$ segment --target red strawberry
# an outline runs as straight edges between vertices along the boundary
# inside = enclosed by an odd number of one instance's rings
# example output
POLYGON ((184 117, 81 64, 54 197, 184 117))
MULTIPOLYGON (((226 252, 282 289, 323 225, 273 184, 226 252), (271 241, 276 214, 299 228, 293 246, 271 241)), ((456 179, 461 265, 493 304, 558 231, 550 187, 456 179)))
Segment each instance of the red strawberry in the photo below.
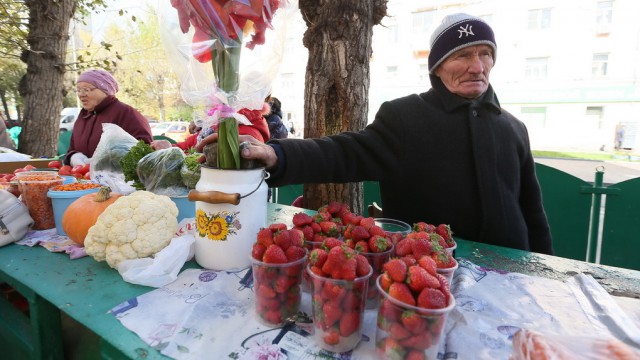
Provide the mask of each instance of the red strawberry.
POLYGON ((318 248, 312 250, 309 255, 309 262, 312 266, 316 266, 320 268, 323 266, 326 260, 328 255, 326 251, 324 249, 318 248))
POLYGON ((366 252, 370 252, 370 250, 369 245, 367 241, 361 240, 356 243, 354 247, 354 250, 361 253, 366 252))
POLYGON ((282 322, 282 317, 281 310, 279 309, 275 309, 273 310, 269 310, 265 312, 263 318, 267 321, 273 324, 278 324, 282 322))
POLYGON ((334 202, 330 202, 327 207, 327 210, 330 214, 335 215, 342 209, 343 205, 343 204, 339 202, 333 201, 334 202))
POLYGON ((273 244, 273 233, 270 228, 261 228, 258 233, 257 236, 257 242, 264 245, 266 247, 267 247, 272 244, 273 244))
POLYGON ((395 247, 395 253, 398 257, 402 257, 408 255, 412 253, 412 245, 413 239, 409 238, 404 238, 397 243, 395 247))
POLYGON ((297 227, 301 227, 310 224, 313 220, 313 218, 309 215, 305 213, 301 212, 294 214, 292 221, 294 226, 297 227))
POLYGON ((383 270, 388 273, 390 277, 393 281, 400 282, 404 282, 406 277, 407 271, 407 265, 401 260, 397 258, 391 259, 383 265, 383 270))
POLYGON ((388 324, 399 321, 401 314, 398 309, 398 307, 388 300, 384 299, 380 302, 379 317, 388 324))
POLYGON ((351 238, 357 241, 363 240, 367 240, 371 237, 370 233, 362 226, 358 225, 352 228, 351 231, 351 238))
POLYGON ((344 286, 334 283, 330 281, 325 281, 323 285, 322 294, 325 299, 329 299, 338 303, 340 303, 347 292, 344 286))
POLYGON ((318 223, 314 221, 310 225, 312 228, 314 233, 320 233, 322 230, 319 224, 320 223, 318 223))
POLYGON ((276 295, 276 293, 272 288, 265 284, 260 284, 257 290, 256 291, 256 296, 262 298, 274 298, 276 295))
POLYGON ((369 230, 369 234, 370 232, 371 236, 376 236, 374 235, 386 237, 387 235, 387 234, 381 227, 377 225, 373 225, 369 230))
POLYGON ((343 242, 338 239, 334 237, 327 237, 323 240, 322 244, 322 248, 326 250, 330 250, 335 247, 343 245, 343 242))
POLYGON ((340 339, 340 335, 338 331, 338 330, 331 328, 333 329, 328 329, 323 335, 323 340, 326 344, 331 345, 335 345, 339 343, 340 339))
POLYGON ((288 261, 285 253, 280 246, 273 244, 266 248, 262 261, 266 263, 276 263, 274 264, 283 263, 287 263, 288 261))
POLYGON ((306 255, 306 251, 304 248, 297 246, 290 246, 285 252, 288 262, 292 262, 298 260, 302 258, 306 255))
POLYGON ((367 275, 370 271, 371 267, 366 257, 362 255, 358 254, 355 256, 357 264, 356 269, 356 276, 359 277, 367 275))
POLYGON ((332 216, 330 213, 326 212, 317 212, 313 217, 314 222, 318 223, 318 224, 325 221, 332 221, 332 216))
POLYGON ((426 239, 421 238, 419 239, 415 239, 412 243, 412 253, 415 257, 419 259, 421 257, 425 255, 430 255, 433 251, 432 245, 430 241, 426 239))
POLYGON ((284 250, 286 250, 291 244, 290 231, 285 229, 286 230, 280 230, 274 233, 273 238, 274 243, 279 246, 284 250))
POLYGON ((327 275, 326 273, 322 271, 321 267, 315 266, 311 266, 310 269, 311 272, 316 275, 322 277, 327 277, 327 275))
POLYGON ((408 338, 402 340, 400 343, 403 346, 419 350, 425 350, 432 346, 432 340, 431 333, 427 331, 423 331, 408 338))
POLYGON ((349 212, 347 212, 341 216, 344 225, 358 225, 360 220, 361 219, 358 219, 356 214, 349 212))
POLYGON ((340 231, 338 226, 335 222, 331 221, 323 221, 319 223, 319 224, 323 233, 328 236, 332 237, 336 237, 338 236, 340 231))
POLYGON ((413 227, 413 231, 418 232, 431 232, 435 231, 435 226, 431 224, 424 222, 417 222, 419 223, 414 223, 413 227))
POLYGON ((439 252, 435 252, 431 254, 432 259, 435 261, 437 268, 447 268, 455 266, 455 260, 447 251, 443 250, 439 252))
POLYGON ((452 238, 453 233, 451 230, 450 226, 447 224, 439 224, 435 230, 435 232, 445 239, 446 242, 449 243, 449 241, 453 240, 453 236, 452 238))
POLYGON ((302 231, 296 228, 288 229, 291 246, 295 246, 302 247, 304 246, 304 235, 302 231))
POLYGON ((273 233, 277 232, 278 231, 286 230, 287 229, 287 225, 283 223, 272 223, 274 224, 270 224, 269 227, 273 233))
POLYGON ((403 325, 397 322, 396 322, 392 324, 391 325, 389 329, 389 333, 391 337, 397 340, 400 340, 408 337, 412 335, 403 325))
POLYGON ((419 307, 430 309, 436 309, 445 308, 447 305, 446 299, 442 291, 437 289, 429 288, 424 288, 420 293, 417 300, 417 303, 419 307))
POLYGON ((252 257, 257 260, 262 261, 264 253, 265 252, 267 247, 264 245, 260 243, 257 242, 253 244, 252 251, 252 257))
POLYGON ((407 264, 407 267, 417 264, 417 261, 413 255, 407 255, 400 258, 400 259, 407 264))
POLYGON ((405 283, 399 282, 394 282, 389 288, 389 295, 394 298, 398 300, 408 304, 414 306, 416 305, 416 301, 409 288, 405 283))
POLYGON ((447 243, 443 237, 436 233, 431 233, 430 236, 430 240, 432 243, 436 243, 442 247, 442 248, 446 248, 447 247, 447 243))
POLYGON ((291 277, 284 275, 280 275, 273 284, 273 287, 277 294, 282 294, 288 291, 293 285, 297 283, 297 279, 293 277, 291 277))
POLYGON ((329 300, 322 305, 322 312, 324 316, 324 323, 326 327, 330 327, 340 319, 343 314, 339 303, 331 300, 329 300))
POLYGON ((443 293, 445 297, 446 302, 447 306, 449 304, 450 296, 451 296, 450 292, 450 288, 448 280, 443 276, 440 274, 436 274, 435 276, 439 282, 440 283, 440 287, 439 288, 443 293))
POLYGON ((415 265, 408 268, 407 283, 412 291, 416 293, 420 293, 424 288, 429 286, 429 277, 435 281, 438 286, 439 284, 436 278, 432 276, 423 268, 419 266, 415 265))
POLYGON ((360 328, 360 312, 349 312, 344 314, 340 319, 339 327, 340 331, 340 335, 344 337, 348 337, 360 328))
POLYGON ((418 259, 418 264, 423 268, 430 274, 434 276, 437 274, 437 265, 434 259, 429 256, 424 256, 418 259))
POLYGON ((391 337, 385 338, 383 343, 379 346, 383 356, 386 359, 404 359, 404 354, 405 356, 406 351, 396 340, 391 337))
POLYGON ((410 350, 404 359, 407 360, 425 360, 426 358, 424 351, 416 350, 410 350))
POLYGON ((384 252, 390 249, 391 248, 391 244, 388 238, 387 238, 383 236, 377 236, 375 235, 370 238, 368 242, 371 252, 378 253, 384 252))
POLYGON ((406 310, 401 314, 400 320, 407 329, 414 334, 425 330, 427 324, 426 320, 413 310, 406 310))
POLYGON ((359 225, 363 226, 368 232, 370 228, 375 225, 375 221, 374 218, 370 217, 366 217, 368 218, 364 218, 360 221, 359 225))
POLYGON ((380 281, 380 285, 383 290, 387 292, 390 286, 393 282, 393 281, 387 272, 384 272, 381 276, 380 281))
POLYGON ((310 241, 313 239, 314 233, 312 226, 308 225, 306 225, 299 229, 302 231, 303 235, 305 241, 310 241))

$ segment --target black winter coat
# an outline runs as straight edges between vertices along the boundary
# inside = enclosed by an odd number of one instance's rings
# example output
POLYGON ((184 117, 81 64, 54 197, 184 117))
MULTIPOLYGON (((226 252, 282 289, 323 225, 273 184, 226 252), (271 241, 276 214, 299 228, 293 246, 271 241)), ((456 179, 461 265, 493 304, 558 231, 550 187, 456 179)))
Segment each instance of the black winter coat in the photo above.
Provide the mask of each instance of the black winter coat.
POLYGON ((411 224, 422 221, 437 225, 443 223, 450 224, 454 235, 469 240, 549 254, 553 253, 551 235, 543 206, 526 128, 523 123, 501 108, 491 86, 480 99, 469 100, 450 93, 437 77, 432 76, 432 89, 419 95, 412 95, 382 104, 373 123, 358 132, 348 132, 316 139, 290 139, 272 142, 280 155, 279 166, 269 181, 270 187, 298 183, 336 183, 379 180, 384 217, 399 219, 411 224))

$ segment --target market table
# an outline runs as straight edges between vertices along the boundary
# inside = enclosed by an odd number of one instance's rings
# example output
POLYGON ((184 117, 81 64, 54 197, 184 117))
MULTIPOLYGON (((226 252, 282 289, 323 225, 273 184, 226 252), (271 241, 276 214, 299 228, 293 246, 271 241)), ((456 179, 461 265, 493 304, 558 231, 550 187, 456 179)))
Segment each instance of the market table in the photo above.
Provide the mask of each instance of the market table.
MULTIPOLYGON (((26 343, 34 358, 62 358, 60 322, 61 311, 85 326, 101 338, 101 357, 106 358, 157 359, 166 357, 142 341, 137 335, 126 328, 108 311, 122 302, 153 290, 149 287, 130 284, 124 281, 117 271, 108 267, 105 263, 98 263, 91 257, 70 260, 68 255, 61 253, 52 253, 41 247, 28 247, 13 244, 0 248, 0 283, 5 282, 14 287, 30 301, 31 321, 26 324, 18 324, 19 319, 0 308, 0 336, 9 331, 26 343)), ((467 241, 459 239, 455 257, 463 257, 478 265, 557 280, 563 280, 579 273, 591 274, 611 295, 640 299, 640 271, 616 268, 467 241)), ((292 217, 300 208, 269 203, 268 223, 283 222, 290 226, 292 217)), ((191 261, 184 266, 195 269, 198 265, 191 261)))

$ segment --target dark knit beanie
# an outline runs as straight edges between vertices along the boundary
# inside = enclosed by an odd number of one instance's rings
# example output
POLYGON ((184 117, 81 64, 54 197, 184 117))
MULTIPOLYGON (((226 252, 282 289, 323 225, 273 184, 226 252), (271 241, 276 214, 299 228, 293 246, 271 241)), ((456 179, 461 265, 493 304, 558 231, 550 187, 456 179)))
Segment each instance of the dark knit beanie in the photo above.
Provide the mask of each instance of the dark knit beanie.
POLYGON ((431 37, 431 48, 428 59, 429 72, 433 74, 435 69, 449 56, 456 51, 469 46, 484 44, 491 46, 493 50, 493 59, 495 63, 497 52, 497 48, 493 32, 490 26, 481 19, 464 13, 456 13, 445 17, 440 25, 436 28, 431 37))

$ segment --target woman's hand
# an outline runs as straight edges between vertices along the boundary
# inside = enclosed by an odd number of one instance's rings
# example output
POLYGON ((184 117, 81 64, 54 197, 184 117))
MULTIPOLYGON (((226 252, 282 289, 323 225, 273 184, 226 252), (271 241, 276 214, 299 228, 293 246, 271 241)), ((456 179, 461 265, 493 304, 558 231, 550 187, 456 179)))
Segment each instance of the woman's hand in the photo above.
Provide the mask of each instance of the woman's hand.
MULTIPOLYGON (((239 135, 239 142, 248 142, 250 145, 242 150, 241 155, 244 159, 251 160, 256 160, 264 164, 267 170, 272 170, 278 165, 278 159, 275 152, 272 147, 263 143, 249 135, 239 135)), ((202 152, 205 145, 218 141, 218 133, 214 133, 204 138, 195 148, 197 152, 202 152)), ((204 156, 199 159, 200 162, 205 162, 204 156)))

